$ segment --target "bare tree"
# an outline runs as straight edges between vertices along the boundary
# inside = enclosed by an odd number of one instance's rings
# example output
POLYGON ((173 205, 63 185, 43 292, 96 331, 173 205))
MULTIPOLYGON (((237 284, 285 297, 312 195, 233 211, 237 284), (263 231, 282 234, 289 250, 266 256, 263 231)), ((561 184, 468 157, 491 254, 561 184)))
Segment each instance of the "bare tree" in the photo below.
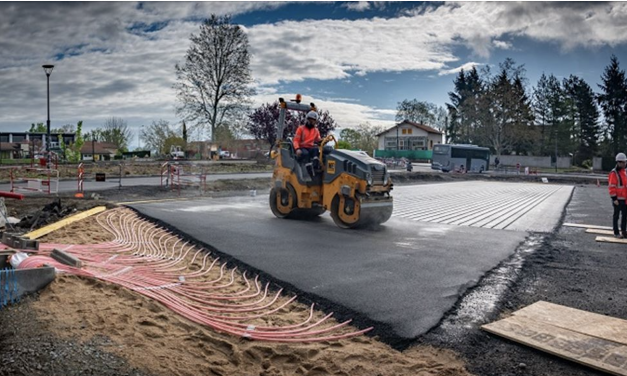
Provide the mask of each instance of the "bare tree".
POLYGON ((200 34, 190 36, 191 43, 183 63, 175 65, 177 82, 174 86, 177 92, 177 99, 180 104, 177 108, 177 113, 193 127, 209 128, 211 140, 215 141, 216 131, 219 127, 227 127, 227 119, 232 118, 233 114, 246 109, 253 91, 250 86, 252 79, 249 67, 250 56, 248 52, 249 44, 247 36, 240 26, 231 24, 230 16, 223 17, 213 15, 200 26, 200 34))
POLYGON ((428 102, 419 101, 416 99, 408 100, 406 99, 398 103, 397 108, 396 121, 399 122, 406 120, 422 124, 433 125, 435 121, 434 111, 437 109, 437 106, 428 102))
POLYGON ((126 121, 121 118, 113 117, 106 119, 103 128, 104 129, 96 129, 93 133, 98 135, 98 141, 103 142, 114 143, 119 150, 127 150, 132 136, 132 133, 128 126, 126 121))
POLYGON ((170 149, 166 150, 166 141, 178 136, 176 133, 171 127, 168 121, 160 119, 160 120, 151 122, 153 123, 147 127, 143 127, 140 134, 140 137, 145 146, 145 148, 156 152, 160 154, 166 154, 170 149))

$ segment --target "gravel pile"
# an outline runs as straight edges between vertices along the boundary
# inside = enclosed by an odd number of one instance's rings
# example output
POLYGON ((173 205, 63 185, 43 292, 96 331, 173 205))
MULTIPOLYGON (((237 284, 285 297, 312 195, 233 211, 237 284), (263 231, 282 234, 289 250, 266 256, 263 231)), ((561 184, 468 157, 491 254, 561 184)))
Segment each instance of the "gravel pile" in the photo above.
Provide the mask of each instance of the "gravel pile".
POLYGON ((33 296, 25 299, 19 304, 0 309, 0 376, 31 375, 57 375, 61 376, 80 375, 117 376, 146 376, 150 375, 131 366, 123 359, 106 351, 107 347, 114 346, 105 336, 97 336, 86 342, 64 339, 53 335, 47 330, 46 325, 34 317, 29 303, 38 296, 33 296))

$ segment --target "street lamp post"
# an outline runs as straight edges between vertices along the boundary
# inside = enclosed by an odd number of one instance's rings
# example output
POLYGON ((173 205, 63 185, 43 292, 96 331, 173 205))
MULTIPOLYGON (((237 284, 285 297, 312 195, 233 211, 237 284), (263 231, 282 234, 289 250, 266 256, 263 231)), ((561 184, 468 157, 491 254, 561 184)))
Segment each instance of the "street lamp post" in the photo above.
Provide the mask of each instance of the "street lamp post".
POLYGON ((94 162, 96 161, 95 154, 95 145, 96 137, 94 133, 92 133, 92 162, 94 162))
POLYGON ((47 77, 47 136, 46 140, 47 168, 50 168, 50 164, 51 160, 50 155, 50 145, 51 141, 50 128, 50 101, 49 78, 52 72, 54 65, 47 64, 42 66, 44 70, 47 77))

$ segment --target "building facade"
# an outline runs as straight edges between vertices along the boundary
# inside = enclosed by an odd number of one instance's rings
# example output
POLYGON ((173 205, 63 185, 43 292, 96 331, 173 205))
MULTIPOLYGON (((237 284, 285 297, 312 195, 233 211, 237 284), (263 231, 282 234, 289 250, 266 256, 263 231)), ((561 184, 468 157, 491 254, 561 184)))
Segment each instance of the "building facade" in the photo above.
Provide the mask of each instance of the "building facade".
POLYGON ((434 145, 443 143, 443 133, 436 129, 423 124, 416 123, 406 120, 378 134, 378 150, 401 151, 432 150, 434 145))
MULTIPOLYGON (((46 137, 46 133, 42 132, 0 132, 0 150, 2 159, 15 159, 35 157, 39 155, 43 155, 46 149, 45 141, 46 137)), ((75 141, 75 133, 65 133, 61 134, 51 134, 50 150, 57 153, 61 152, 60 142, 64 142, 66 146, 75 141)))

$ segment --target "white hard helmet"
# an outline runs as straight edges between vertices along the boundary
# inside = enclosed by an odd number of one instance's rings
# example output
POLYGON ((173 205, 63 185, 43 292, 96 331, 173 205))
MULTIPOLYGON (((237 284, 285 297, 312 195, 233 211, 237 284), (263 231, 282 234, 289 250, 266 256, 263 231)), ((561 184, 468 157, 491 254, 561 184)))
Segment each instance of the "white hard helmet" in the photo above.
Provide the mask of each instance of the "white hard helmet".
POLYGON ((318 113, 314 111, 309 111, 306 116, 306 119, 313 119, 317 121, 318 119, 318 113))
POLYGON ((618 153, 616 156, 615 160, 618 162, 621 161, 627 161, 627 156, 623 153, 618 153))

